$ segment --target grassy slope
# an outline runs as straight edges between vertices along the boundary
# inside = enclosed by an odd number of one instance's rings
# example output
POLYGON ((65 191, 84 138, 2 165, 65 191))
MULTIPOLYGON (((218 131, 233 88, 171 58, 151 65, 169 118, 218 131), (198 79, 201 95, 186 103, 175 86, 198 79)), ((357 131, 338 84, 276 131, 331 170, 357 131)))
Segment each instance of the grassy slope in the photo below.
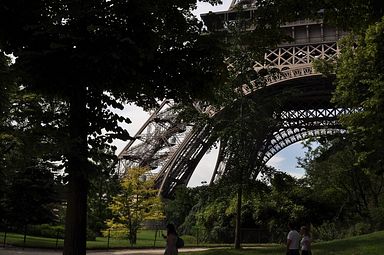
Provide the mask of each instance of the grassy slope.
POLYGON ((314 254, 319 254, 332 255, 336 254, 345 255, 380 255, 384 254, 384 231, 380 231, 369 234, 350 238, 346 239, 332 241, 319 243, 314 246, 314 254))
MULTIPOLYGON (((313 255, 384 255, 384 230, 379 232, 369 234, 345 239, 326 242, 317 243, 313 244, 313 255)), ((219 249, 202 252, 186 253, 182 253, 182 255, 211 255, 215 254, 226 255, 246 255, 250 254, 257 255, 280 255, 284 254, 284 247, 281 245, 275 245, 275 246, 255 248, 251 249, 236 250, 230 249, 219 249)))

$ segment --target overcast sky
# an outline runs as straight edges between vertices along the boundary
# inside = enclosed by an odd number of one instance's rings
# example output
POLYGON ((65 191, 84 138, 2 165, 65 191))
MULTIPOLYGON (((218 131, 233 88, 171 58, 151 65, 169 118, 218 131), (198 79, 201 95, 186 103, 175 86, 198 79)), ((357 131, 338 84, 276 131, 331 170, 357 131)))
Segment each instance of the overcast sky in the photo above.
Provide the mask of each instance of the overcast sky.
MULTIPOLYGON (((285 171, 296 177, 301 177, 304 173, 303 169, 297 167, 297 162, 296 158, 304 155, 304 152, 300 143, 296 143, 286 148, 273 157, 267 164, 273 166, 278 169, 285 171)), ((197 167, 188 185, 191 187, 201 185, 202 182, 209 182, 211 178, 216 161, 217 154, 217 150, 213 150, 204 156, 197 167)), ((136 133, 149 117, 149 114, 145 112, 140 108, 133 105, 128 105, 122 112, 122 114, 130 118, 132 122, 131 124, 125 126, 132 137, 136 133)), ((206 3, 199 3, 197 10, 193 11, 196 16, 197 15, 211 11, 223 11, 227 10, 232 0, 223 0, 223 4, 219 6, 212 6, 206 3)), ((117 141, 115 143, 118 148, 116 153, 118 154, 123 149, 127 142, 117 141)))

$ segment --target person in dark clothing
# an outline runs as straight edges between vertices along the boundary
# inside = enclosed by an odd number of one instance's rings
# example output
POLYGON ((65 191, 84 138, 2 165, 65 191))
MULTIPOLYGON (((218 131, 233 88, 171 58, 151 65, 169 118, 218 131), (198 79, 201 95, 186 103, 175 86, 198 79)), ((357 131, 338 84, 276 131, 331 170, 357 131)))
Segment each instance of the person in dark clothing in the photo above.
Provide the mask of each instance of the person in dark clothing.
POLYGON ((177 234, 175 227, 173 224, 168 224, 167 227, 167 235, 161 234, 164 236, 162 237, 166 239, 166 246, 165 250, 164 255, 178 255, 178 250, 176 245, 178 237, 177 234))

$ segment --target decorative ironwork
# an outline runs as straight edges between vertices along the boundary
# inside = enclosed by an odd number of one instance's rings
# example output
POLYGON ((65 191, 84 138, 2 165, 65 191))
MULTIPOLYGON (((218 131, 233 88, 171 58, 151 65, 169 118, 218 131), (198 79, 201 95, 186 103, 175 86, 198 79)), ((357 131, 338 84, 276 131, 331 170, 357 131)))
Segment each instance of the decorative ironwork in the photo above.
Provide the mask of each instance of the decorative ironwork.
POLYGON ((265 53, 264 59, 263 63, 256 62, 254 67, 257 71, 263 68, 269 68, 273 67, 283 71, 287 69, 297 69, 304 66, 310 66, 314 60, 318 59, 322 59, 330 61, 334 60, 339 56, 340 51, 336 42, 331 42, 329 43, 324 43, 301 45, 295 45, 288 47, 280 47, 269 51, 265 53))
MULTIPOLYGON (((253 67, 255 71, 277 69, 265 78, 265 83, 259 85, 255 80, 241 87, 243 95, 247 96, 268 87, 280 90, 299 83, 301 87, 309 91, 307 100, 294 107, 287 105, 284 111, 275 112, 273 117, 278 124, 269 130, 261 144, 252 160, 257 161, 257 167, 262 167, 279 151, 292 144, 311 137, 324 136, 345 132, 338 122, 339 115, 347 114, 349 110, 332 107, 329 103, 332 86, 321 87, 317 84, 331 82, 324 79, 321 74, 315 71, 312 64, 315 59, 323 59, 331 61, 338 57, 339 49, 336 42, 345 32, 326 26, 320 21, 311 21, 305 20, 286 24, 281 28, 294 39, 292 42, 281 44, 276 49, 272 49, 265 53, 263 62, 257 62, 253 67), (315 92, 313 97, 311 89, 315 92)), ((216 141, 212 134, 215 127, 209 126, 197 127, 181 122, 176 112, 172 110, 172 103, 168 101, 163 103, 151 116, 135 136, 135 140, 131 141, 118 156, 124 168, 136 165, 143 166, 149 166, 157 171, 155 184, 163 196, 170 196, 177 185, 187 185, 197 165, 205 153, 216 141)), ((249 9, 251 15, 253 1, 233 0, 229 11, 218 13, 220 22, 230 21, 235 8, 239 5, 249 9)), ((225 171, 226 159, 224 153, 225 145, 220 145, 219 154, 211 182, 217 180, 225 171)), ((217 109, 212 106, 204 106, 200 103, 196 103, 195 107, 213 118, 217 118, 222 109, 217 109)), ((202 15, 203 20, 208 18, 210 14, 202 15)))
MULTIPOLYGON (((328 109, 320 109, 294 110, 284 111, 273 117, 279 121, 278 124, 266 135, 261 147, 257 152, 253 160, 258 162, 257 168, 254 172, 254 179, 264 165, 275 155, 280 151, 292 144, 312 137, 329 136, 346 132, 339 124, 338 119, 341 116, 350 113, 350 109, 334 108, 328 109)), ((212 182, 216 181, 224 174, 226 161, 223 148, 219 152, 219 158, 221 158, 215 168, 211 181, 212 182)))

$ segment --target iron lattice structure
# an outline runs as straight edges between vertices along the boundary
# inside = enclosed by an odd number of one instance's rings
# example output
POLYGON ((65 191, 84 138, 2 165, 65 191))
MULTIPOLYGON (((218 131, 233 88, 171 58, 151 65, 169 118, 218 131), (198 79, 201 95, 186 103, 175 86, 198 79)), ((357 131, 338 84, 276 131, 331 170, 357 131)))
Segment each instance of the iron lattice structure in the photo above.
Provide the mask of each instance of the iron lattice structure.
MULTIPOLYGON (((290 89, 295 89, 299 96, 294 96, 284 104, 283 109, 272 113, 276 124, 269 128, 262 141, 257 141, 258 145, 252 160, 256 162, 255 176, 268 161, 281 150, 294 143, 312 137, 325 136, 345 132, 338 122, 339 115, 347 114, 348 110, 334 107, 330 102, 331 94, 333 90, 332 79, 326 78, 314 70, 312 64, 315 59, 334 60, 339 54, 337 40, 346 33, 328 26, 319 21, 303 20, 285 24, 281 29, 294 40, 265 53, 263 62, 256 62, 253 68, 256 70, 276 68, 280 71, 265 77, 265 82, 262 86, 255 81, 243 85, 242 89, 244 96, 251 96, 256 93, 263 93, 269 91, 275 94, 290 89)), ((196 167, 205 153, 218 140, 214 135, 215 127, 210 125, 195 127, 190 123, 183 123, 176 111, 172 110, 172 102, 166 100, 150 117, 134 137, 132 141, 118 154, 121 168, 136 166, 150 166, 156 173, 156 185, 162 195, 166 197, 171 196, 177 185, 187 185, 196 167)), ((242 4, 252 17, 253 1, 238 1, 234 0, 229 10, 225 12, 215 13, 215 20, 208 14, 201 15, 208 28, 215 29, 224 29, 224 25, 217 26, 234 19, 235 6, 242 4)), ((224 145, 219 148, 219 153, 211 182, 218 180, 226 171, 227 154, 224 145)), ((219 118, 226 109, 217 109, 211 105, 198 110, 205 112, 212 118, 219 118)), ((196 103, 197 109, 200 104, 196 103)))
POLYGON ((134 136, 133 138, 118 155, 119 161, 119 171, 123 171, 128 168, 136 166, 143 167, 149 167, 153 169, 161 168, 164 162, 168 161, 168 156, 174 153, 186 134, 192 128, 181 122, 177 114, 172 107, 173 103, 169 100, 165 100, 160 105, 150 116, 149 118, 134 136))

